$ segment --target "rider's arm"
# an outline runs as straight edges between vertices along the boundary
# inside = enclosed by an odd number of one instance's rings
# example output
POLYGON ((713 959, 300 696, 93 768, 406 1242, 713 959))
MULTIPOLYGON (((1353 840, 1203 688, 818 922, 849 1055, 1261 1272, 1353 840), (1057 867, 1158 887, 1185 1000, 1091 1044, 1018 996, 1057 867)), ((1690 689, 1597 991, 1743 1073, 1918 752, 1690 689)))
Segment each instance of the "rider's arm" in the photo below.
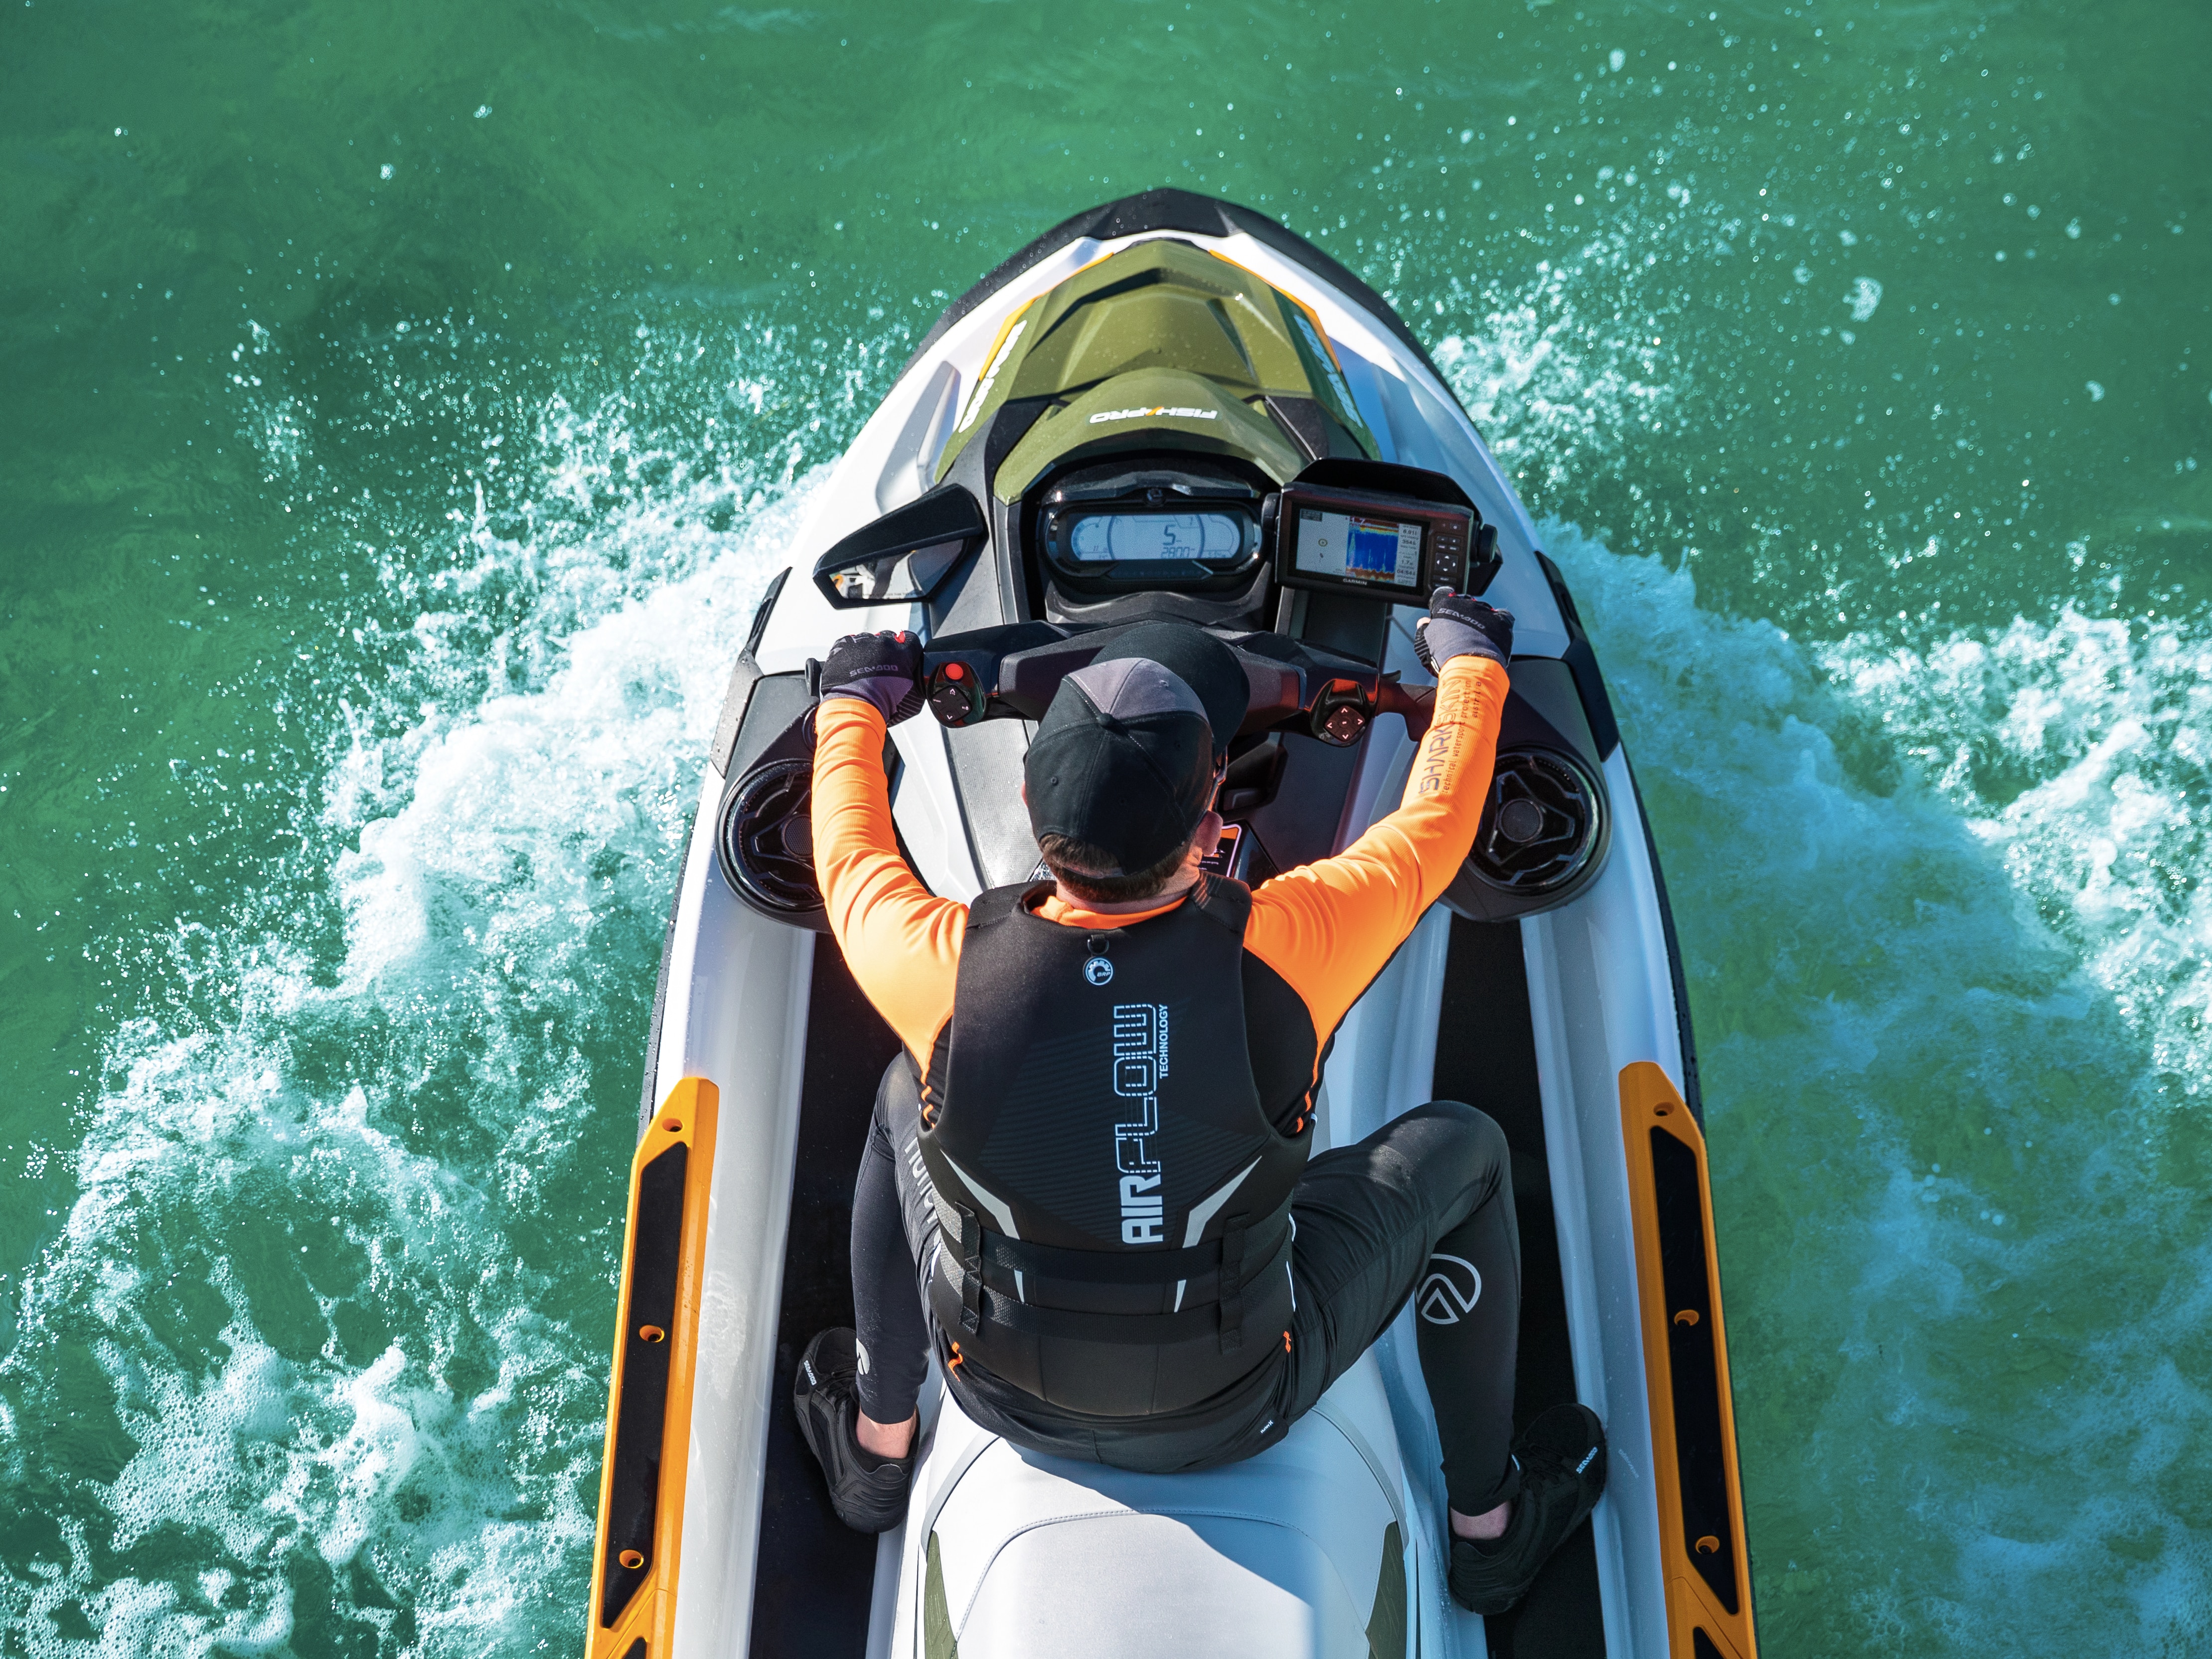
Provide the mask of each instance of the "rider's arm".
POLYGON ((1311 1014, 1316 1041, 1322 1043, 1453 878, 1471 848, 1492 777, 1508 678, 1502 665, 1466 654, 1446 662, 1439 682, 1430 731, 1419 744, 1399 808, 1374 825, 1342 854, 1281 874, 1256 889, 1245 944, 1299 994, 1311 1014))
POLYGON ((883 764, 886 728, 883 715, 864 700, 840 696, 818 705, 812 795, 813 859, 831 931, 858 985, 921 1067, 927 1068, 937 1032, 951 1014, 966 907, 929 893, 898 853, 883 764))

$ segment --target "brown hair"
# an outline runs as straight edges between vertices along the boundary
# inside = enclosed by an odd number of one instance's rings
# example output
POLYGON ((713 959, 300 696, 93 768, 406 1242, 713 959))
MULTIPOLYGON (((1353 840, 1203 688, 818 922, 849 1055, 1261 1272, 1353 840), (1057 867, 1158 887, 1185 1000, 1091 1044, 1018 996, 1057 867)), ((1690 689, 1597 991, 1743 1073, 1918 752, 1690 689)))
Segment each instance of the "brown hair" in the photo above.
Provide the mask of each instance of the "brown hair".
POLYGON ((1069 836, 1048 832, 1039 841, 1042 860, 1055 878, 1077 897, 1095 903, 1122 902, 1150 897, 1160 892, 1182 868, 1191 843, 1187 841, 1154 865, 1131 875, 1092 874, 1099 866, 1111 866, 1115 861, 1111 853, 1069 836))

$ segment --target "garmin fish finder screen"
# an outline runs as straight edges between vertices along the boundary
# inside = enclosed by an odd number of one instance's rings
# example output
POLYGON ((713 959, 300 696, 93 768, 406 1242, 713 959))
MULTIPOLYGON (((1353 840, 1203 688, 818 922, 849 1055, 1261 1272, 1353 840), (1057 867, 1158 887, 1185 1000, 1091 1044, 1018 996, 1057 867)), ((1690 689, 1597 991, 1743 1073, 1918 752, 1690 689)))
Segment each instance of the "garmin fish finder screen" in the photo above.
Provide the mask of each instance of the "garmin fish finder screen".
POLYGON ((1293 567, 1300 573, 1364 585, 1377 585, 1418 590, 1424 530, 1419 524, 1300 506, 1293 567))

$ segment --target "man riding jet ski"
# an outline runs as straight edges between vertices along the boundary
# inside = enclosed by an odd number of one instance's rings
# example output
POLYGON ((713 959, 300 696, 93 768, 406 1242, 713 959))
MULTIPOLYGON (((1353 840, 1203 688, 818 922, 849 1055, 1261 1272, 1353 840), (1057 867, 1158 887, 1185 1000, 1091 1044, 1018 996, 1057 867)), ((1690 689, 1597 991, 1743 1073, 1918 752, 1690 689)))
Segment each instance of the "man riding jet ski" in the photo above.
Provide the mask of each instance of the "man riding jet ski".
POLYGON ((1758 1659, 1695 1048, 1657 855, 1595 651, 1513 487, 1405 319, 1321 248, 1238 205, 1166 190, 1099 205, 1042 234, 946 308, 833 469, 762 592, 710 739, 656 982, 629 1190, 588 1613, 589 1659, 1167 1659, 1255 1651, 1289 1659, 1758 1659))
POLYGON ((1050 880, 995 888, 967 906, 930 894, 899 854, 882 764, 887 727, 923 707, 921 644, 906 632, 841 638, 822 668, 813 768, 813 858, 830 929, 859 985, 903 1045, 882 1079, 855 1193, 851 1257, 857 1329, 825 1330, 808 1346, 793 1386, 798 1419, 847 1525, 878 1534, 904 1516, 929 1353, 969 1419, 1030 1450, 1160 1474, 1235 1463, 1274 1446, 1385 1331, 1417 1288, 1441 1283, 1458 1316, 1418 1322, 1419 1361, 1434 1408, 1450 1510, 1449 1592, 1468 1609, 1491 1615, 1513 1607, 1603 1490, 1606 1443, 1597 1414, 1578 1403, 1554 1407, 1510 1443, 1521 1273, 1507 1139, 1471 1104, 1437 1100, 1310 1161, 1315 1091, 1334 1030, 1468 858, 1492 774, 1511 653, 1511 614, 1438 587, 1418 649, 1438 679, 1433 716, 1398 808, 1344 851, 1250 887, 1203 869, 1224 828, 1212 806, 1248 699, 1247 676, 1227 645, 1187 621, 1141 623, 1060 684, 1025 754, 1024 796, 1050 880))

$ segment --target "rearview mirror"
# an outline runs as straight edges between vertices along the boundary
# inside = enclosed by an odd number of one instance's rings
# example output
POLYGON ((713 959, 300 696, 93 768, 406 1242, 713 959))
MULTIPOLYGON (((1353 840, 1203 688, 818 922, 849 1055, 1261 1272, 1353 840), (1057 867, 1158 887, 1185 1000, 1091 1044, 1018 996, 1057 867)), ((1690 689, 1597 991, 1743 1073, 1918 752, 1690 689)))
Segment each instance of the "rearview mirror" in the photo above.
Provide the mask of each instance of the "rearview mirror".
POLYGON ((817 586, 833 606, 845 608, 920 602, 931 597, 954 568, 988 537, 988 525, 980 507, 966 487, 955 483, 936 489, 842 538, 817 561, 813 574, 817 586))

